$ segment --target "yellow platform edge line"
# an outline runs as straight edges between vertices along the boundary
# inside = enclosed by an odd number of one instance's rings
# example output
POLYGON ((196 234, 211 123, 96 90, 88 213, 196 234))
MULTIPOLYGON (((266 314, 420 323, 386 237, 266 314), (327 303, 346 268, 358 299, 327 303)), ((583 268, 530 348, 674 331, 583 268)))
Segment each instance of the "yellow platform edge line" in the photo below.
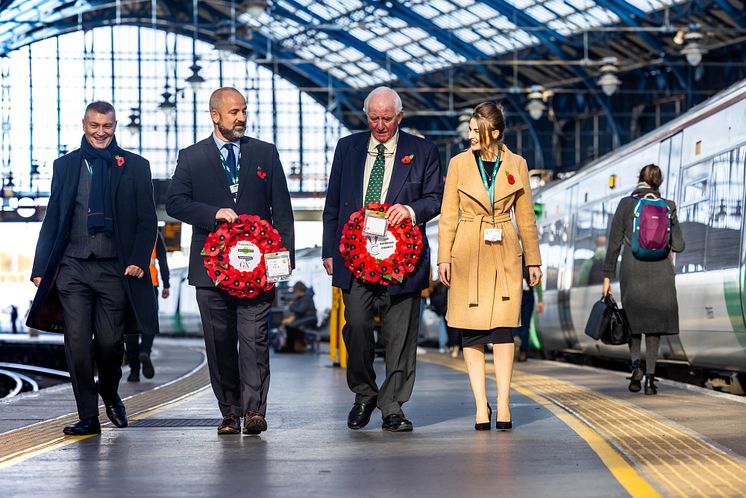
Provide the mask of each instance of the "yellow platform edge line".
MULTIPOLYGON (((598 456, 621 486, 634 498, 661 498, 660 494, 643 478, 638 473, 629 462, 600 435, 579 419, 559 407, 538 393, 514 381, 511 386, 512 389, 529 398, 547 409, 581 437, 598 456)), ((447 367, 457 371, 466 372, 465 368, 420 356, 417 360, 422 360, 428 363, 447 367)), ((494 375, 487 375, 488 378, 494 379, 494 375)))
MULTIPOLYGON (((44 442, 31 448, 27 448, 0 458, 0 469, 6 468, 20 463, 34 457, 92 437, 100 436, 102 435, 88 435, 84 436, 60 436, 49 441, 44 442)), ((150 417, 166 409, 182 404, 192 397, 200 394, 210 387, 209 383, 192 391, 184 394, 174 399, 134 413, 132 417, 128 417, 129 420, 134 421, 150 417)), ((185 379, 194 373, 205 364, 204 360, 200 365, 190 372, 181 377, 155 388, 161 387, 172 384, 176 381, 185 379)), ((52 420, 68 416, 69 414, 58 417, 52 420)), ((102 426, 111 424, 106 422, 102 426)), ((125 399, 133 398, 131 396, 125 399)))

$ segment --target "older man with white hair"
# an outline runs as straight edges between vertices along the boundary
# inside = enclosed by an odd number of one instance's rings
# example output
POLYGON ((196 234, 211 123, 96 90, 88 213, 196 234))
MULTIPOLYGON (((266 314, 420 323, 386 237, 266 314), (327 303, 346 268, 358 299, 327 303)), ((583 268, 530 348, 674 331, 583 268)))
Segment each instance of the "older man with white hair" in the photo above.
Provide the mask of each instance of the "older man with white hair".
POLYGON ((443 190, 440 157, 434 144, 399 130, 403 115, 401 98, 393 89, 379 86, 366 97, 364 107, 370 131, 358 133, 340 139, 337 145, 331 171, 323 217, 323 263, 327 273, 333 276, 333 285, 342 289, 345 311, 344 341, 349 353, 347 379, 349 387, 355 394, 355 401, 347 421, 349 429, 361 429, 367 425, 376 406, 382 411, 384 431, 409 432, 414 427, 405 417, 401 407, 411 396, 415 377, 416 343, 419 318, 420 294, 430 283, 430 257, 424 225, 439 213, 443 190), (386 214, 390 223, 397 224, 407 220, 420 226, 424 241, 424 248, 416 268, 398 285, 372 285, 356 280, 344 264, 339 249, 341 233, 349 215, 371 202, 384 202, 392 205, 386 214), (375 380, 373 326, 376 313, 381 317, 383 338, 386 345, 386 378, 379 390, 375 380))

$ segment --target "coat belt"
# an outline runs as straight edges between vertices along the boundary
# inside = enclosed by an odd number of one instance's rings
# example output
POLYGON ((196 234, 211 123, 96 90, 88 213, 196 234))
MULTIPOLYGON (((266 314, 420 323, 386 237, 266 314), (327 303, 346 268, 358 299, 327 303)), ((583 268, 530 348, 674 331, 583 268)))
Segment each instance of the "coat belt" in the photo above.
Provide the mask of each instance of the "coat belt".
MULTIPOLYGON (((492 216, 488 215, 478 215, 467 213, 462 213, 461 221, 468 224, 466 228, 467 232, 467 239, 471 245, 470 250, 469 272, 468 277, 468 299, 469 305, 478 305, 478 293, 479 255, 483 240, 481 226, 484 224, 492 225, 492 216)), ((502 298, 509 298, 509 293, 504 265, 504 246, 502 242, 498 245, 501 255, 501 261, 497 262, 497 276, 502 298)), ((495 226, 498 227, 504 223, 510 222, 511 218, 509 213, 503 213, 494 216, 495 226)))

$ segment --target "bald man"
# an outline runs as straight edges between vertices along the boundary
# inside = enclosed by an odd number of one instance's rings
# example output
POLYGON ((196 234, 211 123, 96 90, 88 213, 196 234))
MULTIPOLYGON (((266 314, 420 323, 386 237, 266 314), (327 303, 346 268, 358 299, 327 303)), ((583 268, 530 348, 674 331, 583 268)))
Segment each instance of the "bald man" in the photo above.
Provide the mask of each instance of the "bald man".
POLYGON ((294 233, 292 207, 283 169, 276 146, 245 136, 247 108, 243 95, 237 89, 225 87, 214 91, 210 99, 210 113, 214 128, 211 136, 179 152, 176 169, 170 184, 166 206, 168 214, 193 226, 189 267, 189 283, 195 287, 202 323, 212 387, 223 417, 217 434, 241 434, 241 417, 243 417, 243 434, 259 434, 267 429, 266 410, 269 379, 268 317, 275 293, 274 289, 251 299, 234 297, 215 286, 204 265, 201 253, 206 237, 222 223, 235 222, 240 214, 256 215, 272 224, 278 231, 294 265, 294 233))

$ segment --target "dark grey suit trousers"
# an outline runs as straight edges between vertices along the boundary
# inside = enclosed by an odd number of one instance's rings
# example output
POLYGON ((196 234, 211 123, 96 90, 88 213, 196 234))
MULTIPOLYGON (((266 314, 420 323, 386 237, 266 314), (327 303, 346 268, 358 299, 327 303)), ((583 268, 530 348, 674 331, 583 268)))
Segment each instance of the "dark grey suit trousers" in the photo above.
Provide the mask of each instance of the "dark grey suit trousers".
POLYGON ((105 403, 112 403, 117 399, 124 348, 123 337, 125 326, 125 317, 128 301, 117 258, 95 259, 79 259, 67 256, 61 260, 56 281, 64 316, 64 338, 66 358, 80 419, 98 416, 98 399, 99 393, 105 403), (94 380, 94 363, 98 370, 98 389, 94 380))
POLYGON ((223 416, 229 415, 242 416, 249 412, 256 412, 264 416, 266 412, 267 399, 270 377, 269 358, 268 323, 269 314, 275 293, 274 289, 253 299, 239 299, 216 288, 196 287, 196 296, 202 323, 212 388, 216 397, 223 416))
POLYGON ((343 328, 343 336, 348 353, 347 380, 350 390, 356 394, 356 402, 367 403, 377 399, 377 406, 382 412, 383 417, 393 414, 403 415, 401 407, 410 397, 414 387, 418 327, 419 323, 420 292, 390 296, 383 286, 367 286, 354 279, 350 290, 342 293, 345 307, 345 324, 343 328), (382 336, 386 351, 386 378, 379 390, 376 383, 376 375, 373 367, 374 353, 374 340, 373 331, 375 314, 380 314, 382 321, 382 336))

